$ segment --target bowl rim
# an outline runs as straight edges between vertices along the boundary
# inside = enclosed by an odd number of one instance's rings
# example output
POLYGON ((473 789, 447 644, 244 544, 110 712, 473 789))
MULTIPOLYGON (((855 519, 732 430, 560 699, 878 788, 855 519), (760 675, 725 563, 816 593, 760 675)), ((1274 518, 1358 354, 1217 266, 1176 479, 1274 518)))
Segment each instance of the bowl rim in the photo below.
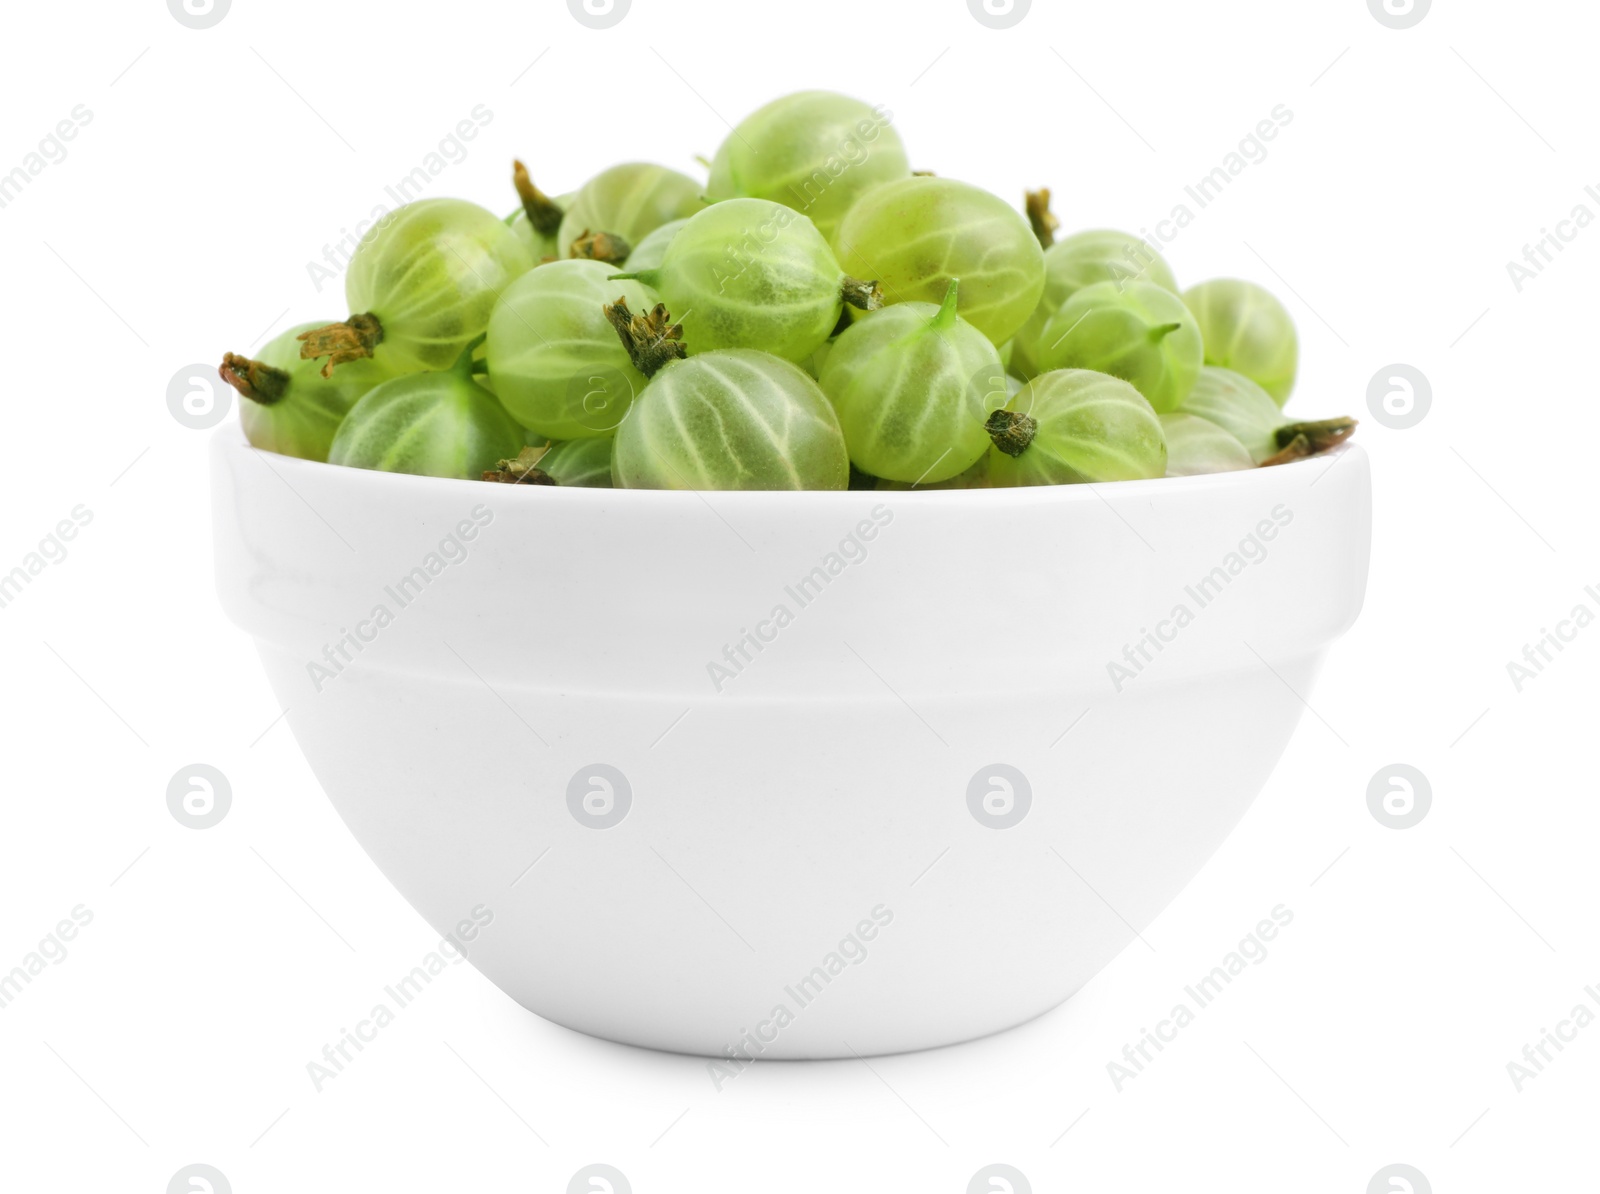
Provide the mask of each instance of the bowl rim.
POLYGON ((975 502, 1001 505, 1106 501, 1108 489, 1120 498, 1137 499, 1163 495, 1172 496, 1267 485, 1300 478, 1313 469, 1329 472, 1348 456, 1364 460, 1368 455, 1360 444, 1351 439, 1314 456, 1280 465, 1216 473, 1122 481, 971 489, 841 490, 711 490, 639 489, 569 486, 515 485, 364 469, 284 455, 251 445, 237 421, 228 421, 212 435, 213 450, 255 452, 271 468, 308 478, 335 474, 352 474, 352 483, 373 483, 375 496, 401 485, 445 495, 492 487, 497 499, 569 503, 597 501, 600 494, 625 502, 716 502, 758 508, 783 504, 824 509, 853 504, 868 496, 899 502, 904 499, 931 505, 975 502), (506 491, 525 491, 514 497, 506 491))

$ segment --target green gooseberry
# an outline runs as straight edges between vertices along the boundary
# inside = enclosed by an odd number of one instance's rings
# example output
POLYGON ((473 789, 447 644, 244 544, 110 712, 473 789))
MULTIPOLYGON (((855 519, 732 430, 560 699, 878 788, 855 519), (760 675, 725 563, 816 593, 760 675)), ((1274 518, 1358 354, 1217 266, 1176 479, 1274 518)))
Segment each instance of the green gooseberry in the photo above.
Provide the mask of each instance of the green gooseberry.
POLYGON ((1044 285, 1043 250, 1025 218, 1002 199, 970 184, 931 176, 916 176, 876 186, 858 198, 831 238, 844 269, 853 276, 877 278, 887 303, 914 301, 940 303, 952 279, 961 279, 960 315, 998 346, 1011 338, 1037 307, 1044 285))
POLYGON ((812 354, 834 331, 846 302, 869 309, 880 302, 875 284, 846 276, 826 241, 806 217, 783 205, 760 199, 732 199, 715 204, 694 216, 670 241, 659 268, 612 276, 636 279, 656 291, 681 323, 685 346, 691 354, 726 348, 755 348, 797 363, 812 354))
MULTIPOLYGON (((617 432, 613 452, 613 482, 616 487, 709 490, 765 490, 846 489, 850 474, 849 459, 836 414, 816 382, 791 362, 754 349, 724 349, 661 364, 617 432)), ((632 323, 640 349, 652 337, 638 317, 632 323)), ((641 353, 635 362, 654 369, 641 353)))
POLYGON ((1276 402, 1255 382, 1232 370, 1208 365, 1201 369, 1194 385, 1179 409, 1215 424, 1240 442, 1257 465, 1278 452, 1277 432, 1286 422, 1276 402))
POLYGON ((1104 281, 1084 287, 1073 294, 1047 324, 1039 345, 1037 361, 1041 370, 1086 369, 1110 374, 1132 383, 1158 412, 1177 409, 1194 383, 1203 359, 1203 345, 1196 321, 1177 294, 1153 283, 1104 281))
POLYGON ((351 407, 374 386, 394 376, 382 361, 371 359, 354 360, 325 379, 318 363, 301 358, 299 335, 324 325, 313 323, 295 327, 268 342, 254 359, 227 352, 219 370, 221 377, 249 401, 240 405, 240 417, 248 441, 259 449, 315 461, 326 461, 335 433, 351 407))
POLYGON ((612 434, 645 383, 604 313, 604 305, 620 296, 643 311, 657 303, 656 295, 638 282, 611 280, 613 268, 599 261, 569 259, 552 262, 526 274, 507 288, 488 325, 487 361, 491 386, 508 412, 528 429, 552 439, 568 440, 612 434))
POLYGON ((1040 372, 1037 354, 1045 328, 1064 303, 1081 288, 1105 281, 1145 281, 1177 294, 1178 288, 1174 275, 1165 260, 1144 239, 1111 229, 1080 232, 1056 242, 1044 252, 1045 286, 1039 305, 1015 336, 1009 369, 1025 380, 1040 372))
POLYGON ((1183 293, 1183 301, 1194 314, 1204 339, 1206 364, 1232 369, 1256 382, 1282 408, 1293 390, 1298 364, 1298 338, 1292 316, 1278 299, 1257 284, 1237 279, 1215 279, 1198 284, 1183 293))
POLYGON ((478 341, 471 341, 450 370, 404 375, 379 384, 355 404, 336 433, 329 454, 329 463, 390 472, 478 480, 502 459, 516 459, 524 444, 523 431, 485 388, 474 379, 472 355, 478 341))
POLYGON ((1240 441, 1221 427, 1198 416, 1179 411, 1159 415, 1167 448, 1166 476, 1175 477, 1243 470, 1255 467, 1256 463, 1240 441))
POLYGON ((667 247, 676 235, 689 221, 686 217, 670 221, 647 233, 633 248, 625 263, 625 268, 633 272, 658 268, 665 256, 667 247))
POLYGON ((533 268, 534 259, 512 230, 490 212, 467 201, 440 198, 416 201, 392 212, 366 233, 352 256, 346 276, 346 295, 352 314, 348 320, 299 334, 304 359, 326 358, 325 377, 341 364, 375 356, 393 372, 447 369, 467 345, 483 334, 496 301, 510 283, 533 268))
POLYGON ((829 91, 802 91, 773 100, 741 121, 724 141, 712 161, 706 195, 713 202, 735 198, 758 198, 780 203, 808 216, 827 239, 859 196, 879 184, 911 177, 906 151, 886 112, 856 99, 829 91))
POLYGON ((647 234, 666 223, 695 214, 704 207, 703 187, 692 178, 663 166, 647 163, 625 163, 605 170, 585 183, 567 208, 558 234, 559 258, 572 256, 574 243, 587 235, 604 234, 621 239, 627 247, 616 260, 621 261, 647 234))
POLYGON ((990 416, 988 427, 994 444, 989 454, 989 480, 993 487, 1116 481, 1163 477, 1166 470, 1167 449, 1161 423, 1150 403, 1130 383, 1103 373, 1079 369, 1044 372, 1030 381, 1001 409, 990 416))
POLYGON ((940 482, 963 472, 984 456, 991 442, 984 423, 991 412, 1006 402, 1001 357, 987 337, 958 316, 958 283, 952 279, 942 306, 912 302, 895 304, 855 323, 838 338, 818 381, 837 413, 854 466, 883 480, 922 484, 940 482))
POLYGON ((614 441, 612 437, 597 438, 593 437, 556 443, 539 459, 538 465, 557 485, 571 487, 612 487, 612 460, 614 441))

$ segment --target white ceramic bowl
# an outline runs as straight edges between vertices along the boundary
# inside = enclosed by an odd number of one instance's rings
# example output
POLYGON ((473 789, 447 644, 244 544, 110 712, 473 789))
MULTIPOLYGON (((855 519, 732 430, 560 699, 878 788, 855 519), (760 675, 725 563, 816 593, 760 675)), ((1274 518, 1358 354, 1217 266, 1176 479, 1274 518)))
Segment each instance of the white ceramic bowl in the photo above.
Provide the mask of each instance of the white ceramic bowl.
POLYGON ((698 1054, 809 1058, 906 1051, 978 1037, 1033 1018, 1070 996, 1175 897, 1240 819, 1289 740, 1327 645, 1353 623, 1363 599, 1370 543, 1370 469, 1361 448, 1287 466, 1223 475, 1094 486, 910 493, 690 493, 514 487, 357 471, 259 453, 228 427, 213 442, 217 579, 227 613, 251 634, 305 756, 358 841, 436 931, 457 934, 480 971, 536 1014, 610 1040, 698 1054))

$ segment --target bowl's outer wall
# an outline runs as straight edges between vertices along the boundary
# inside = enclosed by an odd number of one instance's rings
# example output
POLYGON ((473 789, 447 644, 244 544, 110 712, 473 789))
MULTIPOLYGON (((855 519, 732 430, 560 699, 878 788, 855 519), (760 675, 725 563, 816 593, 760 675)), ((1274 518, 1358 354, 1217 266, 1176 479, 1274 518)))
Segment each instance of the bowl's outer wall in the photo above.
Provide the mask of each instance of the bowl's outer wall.
POLYGON ((228 614, 255 636, 276 693, 315 773, 363 846, 412 904, 442 933, 483 904, 495 919, 470 946, 471 961, 524 1005, 567 1026, 630 1043, 715 1055, 732 1046, 767 1057, 845 1056, 932 1046, 993 1032, 1047 1010, 1089 979, 1171 900, 1235 825, 1289 739, 1324 647, 1356 618, 1364 591, 1370 539, 1370 478, 1362 451, 1249 473, 1089 487, 928 493, 702 494, 508 487, 364 473, 261 454, 232 432, 214 441, 218 586, 228 614), (618 768, 632 793, 626 818, 604 830, 568 811, 568 781, 596 762, 618 768), (1001 763, 1026 775, 1033 803, 1019 824, 996 830, 968 809, 968 784, 1001 763))

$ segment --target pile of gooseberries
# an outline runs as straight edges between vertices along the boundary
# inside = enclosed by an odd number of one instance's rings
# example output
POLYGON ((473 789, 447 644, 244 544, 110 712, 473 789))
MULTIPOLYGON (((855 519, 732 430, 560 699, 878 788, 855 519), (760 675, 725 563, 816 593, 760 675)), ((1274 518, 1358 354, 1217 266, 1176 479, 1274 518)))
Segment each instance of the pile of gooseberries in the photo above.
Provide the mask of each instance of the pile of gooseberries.
POLYGON ((512 165, 517 207, 504 219, 464 199, 425 199, 401 206, 368 231, 349 262, 344 321, 300 325, 269 342, 255 358, 226 354, 220 375, 242 394, 241 417, 248 440, 262 450, 365 469, 517 484, 710 490, 974 488, 1105 482, 1241 470, 1300 459, 1338 445, 1356 426, 1349 418, 1294 423, 1281 414, 1298 372, 1298 335, 1287 309, 1265 289, 1246 280, 1214 279, 1181 291, 1169 264, 1142 238, 1100 229, 1058 238, 1048 190, 1027 193, 1023 209, 968 183, 915 171, 882 109, 835 93, 811 91, 780 98, 747 117, 717 150, 706 183, 661 165, 632 162, 611 167, 557 199, 540 190, 520 160, 512 165))

